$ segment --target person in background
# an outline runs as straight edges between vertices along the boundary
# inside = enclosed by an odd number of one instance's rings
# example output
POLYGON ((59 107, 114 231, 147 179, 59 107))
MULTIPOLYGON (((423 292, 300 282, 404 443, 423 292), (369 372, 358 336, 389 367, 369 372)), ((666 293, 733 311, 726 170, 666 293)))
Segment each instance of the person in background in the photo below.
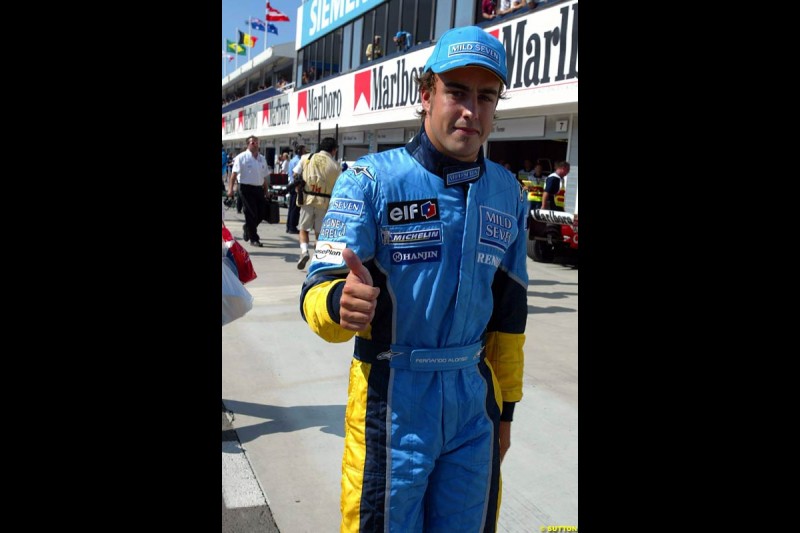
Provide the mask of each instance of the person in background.
POLYGON ((315 251, 319 251, 317 247, 319 243, 323 219, 327 211, 332 190, 341 172, 340 165, 335 161, 338 150, 338 143, 333 137, 326 137, 321 140, 318 151, 309 156, 304 156, 296 166, 293 172, 302 176, 302 201, 298 193, 298 202, 300 206, 300 214, 298 226, 299 232, 299 240, 301 252, 297 264, 297 269, 302 270, 309 259, 308 247, 309 243, 309 232, 314 229, 316 240, 315 251))
POLYGON ((234 198, 234 181, 239 184, 239 194, 243 204, 245 219, 245 223, 243 227, 243 239, 252 245, 258 247, 262 247, 257 229, 267 208, 266 201, 266 196, 269 184, 267 177, 270 170, 263 155, 259 153, 259 141, 256 136, 252 135, 247 138, 247 148, 234 158, 233 166, 227 194, 228 198, 234 198))
POLYGON ((227 152, 222 145, 222 191, 224 192, 226 189, 226 182, 228 163, 228 156, 227 152))
POLYGON ((482 0, 482 16, 484 19, 491 20, 497 16, 495 8, 496 4, 495 0, 482 0))
POLYGON ((546 178, 543 174, 542 165, 537 163, 534 167, 530 159, 525 159, 523 163, 523 169, 519 170, 517 174, 518 178, 526 181, 525 185, 528 192, 528 200, 530 205, 530 209, 539 209, 542 205, 542 194, 544 189, 546 178))
POLYGON ((283 152, 280 156, 278 163, 275 169, 275 173, 280 174, 287 174, 288 170, 289 156, 288 152, 283 152))
POLYGON ((411 34, 406 31, 398 31, 393 38, 394 42, 398 48, 398 50, 402 52, 406 52, 413 43, 411 34))
POLYGON ((554 172, 547 177, 542 197, 542 208, 557 211, 564 211, 565 199, 565 178, 569 172, 570 168, 570 164, 565 161, 556 162, 554 172))
POLYGON ((304 145, 297 145, 294 157, 290 160, 287 167, 288 181, 288 187, 289 197, 287 201, 288 209, 286 227, 286 233, 293 234, 299 234, 298 226, 300 213, 299 208, 296 204, 297 200, 297 185, 295 178, 294 170, 300 159, 307 151, 304 145))
POLYGON ((509 14, 514 12, 526 6, 523 0, 500 0, 499 2, 500 8, 496 12, 497 16, 501 16, 509 14))
POLYGON ((500 501, 500 464, 510 446, 514 405, 521 400, 528 285, 526 245, 527 202, 522 188, 512 173, 484 157, 483 147, 492 131, 495 111, 509 80, 504 44, 477 26, 447 30, 439 39, 417 80, 422 123, 419 132, 406 146, 360 157, 337 181, 300 297, 301 314, 313 332, 328 342, 355 340, 349 380, 342 470, 341 531, 436 532, 496 532, 500 501))
POLYGON ((375 35, 372 42, 367 46, 366 50, 366 54, 367 60, 371 60, 378 59, 383 56, 383 52, 381 46, 381 35, 375 35))
MULTIPOLYGON (((237 213, 240 214, 242 213, 243 207, 241 196, 239 192, 238 182, 234 184, 235 204, 237 213)), ((233 152, 232 151, 227 154, 227 171, 225 179, 226 187, 231 174, 234 158, 233 152)))

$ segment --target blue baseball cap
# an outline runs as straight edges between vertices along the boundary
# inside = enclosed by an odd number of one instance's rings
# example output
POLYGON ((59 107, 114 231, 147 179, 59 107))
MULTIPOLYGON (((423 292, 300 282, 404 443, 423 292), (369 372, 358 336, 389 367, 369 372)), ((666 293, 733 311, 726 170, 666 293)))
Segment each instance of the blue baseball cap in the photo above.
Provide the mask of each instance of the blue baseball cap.
POLYGON ((507 76, 506 53, 503 44, 495 37, 476 26, 469 26, 450 29, 442 35, 425 65, 423 71, 431 70, 435 73, 440 73, 468 66, 477 66, 491 71, 508 87, 507 76))

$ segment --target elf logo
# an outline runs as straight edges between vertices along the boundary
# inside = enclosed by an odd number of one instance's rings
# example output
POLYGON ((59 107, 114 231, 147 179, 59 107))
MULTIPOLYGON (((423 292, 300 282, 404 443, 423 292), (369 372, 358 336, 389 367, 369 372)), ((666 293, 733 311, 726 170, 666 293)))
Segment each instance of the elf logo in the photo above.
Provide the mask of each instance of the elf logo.
POLYGON ((388 216, 390 225, 435 220, 439 220, 439 216, 437 199, 422 199, 422 200, 388 203, 388 216))

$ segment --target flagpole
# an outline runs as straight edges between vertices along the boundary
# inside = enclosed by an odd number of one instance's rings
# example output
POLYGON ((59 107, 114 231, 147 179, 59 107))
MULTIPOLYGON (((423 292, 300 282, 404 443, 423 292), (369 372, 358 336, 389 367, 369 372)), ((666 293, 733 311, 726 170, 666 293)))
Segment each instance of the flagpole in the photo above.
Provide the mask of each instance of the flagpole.
POLYGON ((235 59, 235 68, 238 69, 238 54, 239 56, 238 49, 238 28, 237 26, 236 40, 234 41, 235 45, 234 51, 235 59))

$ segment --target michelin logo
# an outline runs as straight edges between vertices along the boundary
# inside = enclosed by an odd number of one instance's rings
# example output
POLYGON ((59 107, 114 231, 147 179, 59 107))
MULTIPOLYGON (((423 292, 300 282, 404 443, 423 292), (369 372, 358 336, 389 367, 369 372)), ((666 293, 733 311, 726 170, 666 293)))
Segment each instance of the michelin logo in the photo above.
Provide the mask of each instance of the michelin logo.
POLYGON ((346 247, 346 243, 326 241, 318 241, 316 245, 312 263, 313 262, 321 262, 338 265, 343 264, 342 252, 346 247))
POLYGON ((382 236, 382 241, 384 245, 391 245, 414 244, 426 242, 442 243, 442 232, 440 228, 435 229, 425 229, 413 231, 404 231, 400 232, 389 229, 383 229, 381 234, 382 236))

